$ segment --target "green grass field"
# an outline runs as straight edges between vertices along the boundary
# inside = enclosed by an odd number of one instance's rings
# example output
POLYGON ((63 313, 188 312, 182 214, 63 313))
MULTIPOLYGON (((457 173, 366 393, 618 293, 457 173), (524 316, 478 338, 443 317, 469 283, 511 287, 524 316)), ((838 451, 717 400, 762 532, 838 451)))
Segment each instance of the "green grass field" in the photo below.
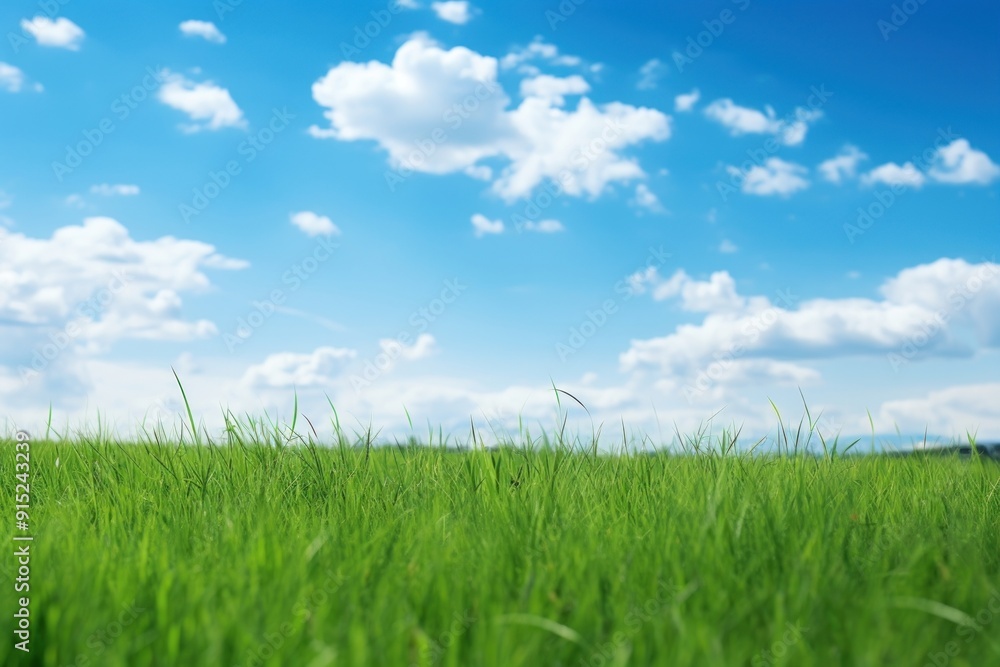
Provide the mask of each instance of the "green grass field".
POLYGON ((454 451, 439 447, 264 445, 234 432, 229 442, 215 445, 127 444, 81 436, 71 443, 31 443, 30 654, 15 650, 15 594, 14 442, 0 442, 6 555, 2 562, 2 665, 68 666, 433 665, 470 666, 755 665, 1000 665, 1000 464, 978 458, 719 454, 614 456, 557 446, 454 451))

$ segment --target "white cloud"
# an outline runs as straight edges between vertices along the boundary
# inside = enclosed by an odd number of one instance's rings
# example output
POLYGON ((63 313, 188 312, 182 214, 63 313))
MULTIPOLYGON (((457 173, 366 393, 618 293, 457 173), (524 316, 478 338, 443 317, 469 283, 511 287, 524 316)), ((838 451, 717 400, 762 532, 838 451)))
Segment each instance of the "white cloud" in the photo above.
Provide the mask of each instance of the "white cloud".
POLYGON ((503 153, 513 161, 494 184, 494 190, 508 201, 528 196, 536 186, 547 180, 561 182, 566 193, 575 196, 586 194, 596 198, 610 183, 631 181, 644 177, 645 173, 636 161, 622 156, 617 151, 648 140, 661 141, 670 137, 670 119, 659 111, 615 102, 598 107, 584 96, 573 113, 553 107, 543 100, 528 98, 515 110, 508 114, 519 140, 503 153))
POLYGON ((523 227, 526 231, 531 231, 541 233, 556 233, 565 231, 565 228, 560 221, 553 219, 544 219, 539 221, 527 221, 523 227))
MULTIPOLYGON (((269 355, 263 362, 250 366, 245 372, 239 383, 241 388, 256 395, 272 390, 315 390, 323 393, 345 387, 352 364, 359 356, 356 350, 324 346, 307 353, 282 352, 269 355)), ((437 352, 436 341, 432 335, 422 332, 412 344, 406 345, 392 338, 378 340, 380 376, 389 372, 401 362, 413 362, 430 357, 437 352)), ((383 377, 378 382, 386 382, 383 377)))
POLYGON ((650 292, 656 300, 679 298, 682 310, 708 313, 700 324, 684 324, 665 337, 634 341, 620 359, 624 370, 654 368, 667 375, 688 378, 703 371, 722 355, 729 358, 782 360, 831 358, 852 355, 882 355, 888 368, 891 354, 903 355, 910 344, 916 351, 910 357, 970 355, 975 350, 968 344, 969 336, 983 347, 1000 347, 1000 265, 992 263, 971 264, 958 259, 941 259, 935 262, 906 269, 881 285, 881 299, 851 298, 802 300, 790 292, 780 293, 776 303, 763 296, 744 297, 738 294, 729 272, 714 272, 708 281, 697 281, 680 270, 666 280, 653 268, 633 276, 630 282, 636 292, 650 292))
POLYGON ((478 213, 471 216, 471 221, 474 231, 475 237, 481 237, 485 235, 501 234, 504 230, 504 224, 502 220, 490 220, 483 215, 478 213))
POLYGON ((839 184, 845 179, 855 178, 857 166, 862 160, 868 159, 868 155, 859 150, 856 146, 846 144, 836 156, 820 163, 818 170, 824 179, 830 182, 839 184))
POLYGON ((885 431, 898 429, 904 433, 921 433, 926 429, 932 433, 954 437, 964 442, 967 433, 1000 433, 1000 383, 983 383, 979 384, 953 386, 930 392, 921 397, 886 401, 878 411, 879 421, 885 431))
POLYGON ((680 296, 683 310, 693 312, 704 312, 737 311, 744 309, 748 301, 737 294, 733 278, 725 271, 714 272, 707 281, 698 281, 692 278, 683 270, 679 269, 668 279, 664 280, 655 267, 650 267, 643 272, 632 275, 628 281, 634 293, 643 293, 650 287, 653 300, 664 300, 680 296))
POLYGON ((181 126, 186 132, 195 132, 203 130, 216 130, 228 127, 244 128, 247 124, 242 112, 230 95, 229 91, 216 85, 210 81, 198 83, 190 80, 179 74, 164 70, 162 74, 164 81, 158 93, 158 99, 165 104, 187 114, 194 123, 181 126))
POLYGON ((700 99, 700 91, 696 88, 689 93, 679 94, 675 97, 675 112, 687 112, 691 111, 700 99))
POLYGON ((565 103, 564 95, 580 95, 590 91, 590 86, 582 76, 574 75, 567 77, 557 77, 549 75, 541 75, 536 77, 523 80, 520 85, 520 93, 522 97, 535 97, 546 101, 556 106, 561 106, 565 103))
POLYGON ((341 233, 339 228, 333 223, 329 217, 317 214, 310 211, 303 211, 290 214, 290 222, 310 237, 337 235, 341 233))
POLYGON ((14 66, 4 62, 0 62, 0 89, 13 93, 20 92, 24 81, 24 76, 22 70, 14 66))
POLYGON ((918 188, 922 187, 926 180, 923 174, 916 168, 912 162, 907 162, 901 166, 894 163, 887 163, 873 169, 862 177, 862 183, 866 185, 872 185, 876 183, 884 183, 890 185, 900 185, 918 188))
POLYGON ((659 79, 666 70, 665 66, 659 59, 653 58, 645 63, 639 70, 640 75, 640 79, 637 84, 637 89, 642 90, 652 90, 657 87, 659 79))
POLYGON ((90 193, 105 196, 134 196, 139 194, 140 190, 139 186, 131 184, 109 184, 105 183, 91 186, 90 193))
POLYGON ((670 136, 670 119, 659 111, 613 102, 599 107, 584 96, 572 112, 555 104, 556 100, 528 96, 516 109, 506 110, 510 100, 497 80, 497 60, 458 46, 446 51, 424 35, 416 35, 399 48, 390 66, 377 61, 339 64, 313 85, 313 95, 331 124, 330 129, 311 128, 312 135, 347 140, 373 139, 388 152, 391 166, 438 174, 466 171, 484 158, 501 157, 509 162, 493 183, 493 190, 507 201, 528 196, 534 188, 548 180, 558 180, 569 195, 597 197, 610 183, 632 181, 645 176, 637 162, 619 154, 628 147, 649 140, 662 141, 670 136), (435 144, 434 151, 422 151, 415 147, 421 142, 435 144))
MULTIPOLYGON (((556 46, 545 42, 541 36, 537 36, 529 45, 512 51, 500 59, 500 67, 505 70, 517 68, 523 73, 530 73, 535 76, 539 73, 538 68, 527 64, 530 61, 540 60, 550 65, 576 67, 582 64, 582 59, 577 56, 561 54, 556 46)), ((600 67, 596 64, 591 67, 592 72, 599 71, 600 67)))
POLYGON ((1000 177, 1000 167, 991 160, 987 154, 972 148, 967 139, 956 139, 949 145, 939 148, 928 174, 935 181, 952 184, 971 184, 986 185, 1000 177))
POLYGON ((264 388, 278 388, 285 389, 319 387, 331 385, 336 378, 357 355, 356 350, 330 347, 321 347, 308 354, 286 352, 269 355, 262 363, 248 367, 240 384, 251 390, 258 390, 264 388))
POLYGON ((632 201, 633 205, 653 212, 660 213, 665 211, 659 199, 648 187, 645 183, 639 183, 636 187, 634 197, 632 201))
POLYGON ((84 31, 77 25, 65 17, 60 17, 54 20, 44 16, 37 16, 30 20, 23 19, 20 24, 23 30, 32 35, 40 46, 63 48, 70 50, 78 50, 85 35, 84 31))
POLYGON ((723 239, 718 249, 720 253, 728 254, 732 254, 738 252, 739 248, 733 242, 728 239, 723 239))
POLYGON ((182 34, 191 37, 199 37, 211 42, 221 44, 226 42, 226 37, 217 27, 214 23, 208 21, 194 20, 186 20, 179 24, 179 28, 182 34))
POLYGON ((72 337, 81 345, 95 344, 99 347, 117 339, 186 340, 207 336, 216 332, 215 325, 206 320, 188 321, 181 318, 182 292, 205 292, 211 285, 203 269, 244 269, 247 263, 220 256, 210 244, 167 236, 153 241, 134 241, 125 227, 110 217, 85 218, 83 225, 57 228, 50 239, 38 239, 0 229, 0 323, 13 323, 16 330, 28 331, 38 338, 40 333, 73 325, 78 332, 72 337))
POLYGON ((470 5, 466 0, 448 0, 440 2, 432 2, 431 7, 439 19, 455 24, 462 25, 468 22, 472 17, 470 5))
MULTIPOLYGON (((481 214, 474 214, 471 219, 474 234, 477 238, 487 235, 503 234, 506 228, 502 220, 491 220, 481 214)), ((525 231, 541 233, 555 233, 565 231, 564 227, 560 221, 553 219, 544 219, 537 221, 529 220, 515 225, 517 232, 525 231)))
POLYGON ((806 168, 801 165, 784 161, 776 157, 772 157, 767 159, 763 165, 754 165, 745 175, 735 166, 727 166, 727 172, 737 178, 742 178, 741 191, 748 194, 763 196, 777 195, 786 197, 797 191, 807 188, 810 182, 803 177, 809 172, 806 168))
POLYGON ((396 339, 380 339, 379 344, 380 349, 391 362, 384 370, 394 367, 397 361, 417 361, 428 357, 437 352, 436 341, 432 335, 422 332, 411 345, 405 345, 396 339))
POLYGON ((767 105, 764 112, 735 104, 731 99, 725 98, 712 102, 704 111, 706 116, 728 128, 733 136, 748 134, 773 134, 785 145, 792 146, 800 144, 804 141, 810 123, 821 117, 823 112, 816 110, 809 110, 799 106, 786 119, 778 119, 773 108, 767 105))
POLYGON ((477 180, 491 181, 493 177, 493 172, 492 168, 486 165, 473 165, 463 169, 463 173, 477 180))
POLYGON ((392 164, 406 164, 414 150, 414 141, 430 139, 435 130, 446 133, 447 139, 423 160, 414 160, 413 169, 431 173, 451 173, 473 165, 481 158, 497 154, 496 140, 512 138, 510 126, 502 111, 509 100, 496 80, 497 61, 462 47, 444 51, 424 35, 418 35, 401 45, 390 66, 374 60, 366 63, 345 62, 334 67, 312 86, 313 97, 323 108, 332 128, 323 131, 342 141, 373 139, 388 151, 392 164), (466 100, 475 108, 475 113, 457 112, 454 106, 466 100))

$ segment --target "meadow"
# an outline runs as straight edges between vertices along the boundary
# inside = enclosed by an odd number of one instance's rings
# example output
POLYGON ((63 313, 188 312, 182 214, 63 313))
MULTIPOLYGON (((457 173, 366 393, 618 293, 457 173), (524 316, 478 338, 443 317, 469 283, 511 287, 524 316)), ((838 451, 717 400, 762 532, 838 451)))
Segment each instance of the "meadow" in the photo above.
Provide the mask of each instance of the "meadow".
POLYGON ((413 442, 376 445, 367 433, 320 445, 292 428, 234 419, 222 441, 165 440, 155 431, 133 443, 98 434, 33 440, 30 445, 30 593, 15 593, 15 439, 0 440, 0 497, 8 511, 0 535, 9 547, 2 563, 0 664, 56 667, 330 665, 447 666, 800 665, 1000 665, 1000 464, 976 457, 891 457, 785 447, 765 454, 736 446, 734 437, 672 453, 602 452, 556 434, 496 447, 455 447, 413 442), (30 594, 31 653, 15 650, 16 604, 30 594))

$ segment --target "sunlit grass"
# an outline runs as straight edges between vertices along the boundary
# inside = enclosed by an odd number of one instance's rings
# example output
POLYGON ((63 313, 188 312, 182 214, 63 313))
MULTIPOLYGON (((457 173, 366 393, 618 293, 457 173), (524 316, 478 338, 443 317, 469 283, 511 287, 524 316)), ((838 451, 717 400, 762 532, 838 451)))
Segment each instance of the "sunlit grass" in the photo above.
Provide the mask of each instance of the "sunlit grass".
MULTIPOLYGON (((296 411, 291 424, 228 415, 225 438, 208 440, 189 413, 186 430, 167 439, 163 428, 151 424, 139 442, 120 442, 108 434, 76 435, 70 440, 32 443, 32 654, 13 651, 13 559, 4 562, 0 664, 104 665, 453 665, 922 665, 941 652, 951 665, 1000 665, 1000 464, 980 458, 845 456, 833 446, 801 447, 810 430, 779 433, 768 455, 738 445, 738 433, 724 433, 709 444, 690 436, 686 454, 606 453, 559 430, 492 448, 481 447, 473 426, 465 451, 439 445, 377 444, 371 430, 349 436, 338 428, 335 442, 317 445, 314 430, 296 411)), ((13 480, 13 447, 2 442, 2 479, 13 480)), ((14 508, 13 481, 0 488, 4 508, 14 508)), ((0 532, 9 545, 14 532, 12 515, 0 532)))

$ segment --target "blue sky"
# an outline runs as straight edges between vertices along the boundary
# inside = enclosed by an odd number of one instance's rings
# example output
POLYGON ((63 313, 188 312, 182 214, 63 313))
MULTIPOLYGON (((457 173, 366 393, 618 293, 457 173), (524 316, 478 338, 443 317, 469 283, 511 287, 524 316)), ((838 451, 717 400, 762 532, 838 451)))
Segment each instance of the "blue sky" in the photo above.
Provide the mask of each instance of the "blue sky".
POLYGON ((430 2, 318 3, 182 2, 151 6, 76 2, 7 2, 0 10, 0 155, 0 402, 10 423, 38 424, 51 406, 64 423, 89 424, 99 414, 126 428, 146 414, 171 421, 180 407, 170 367, 179 369, 195 408, 211 426, 221 408, 287 414, 296 391, 307 414, 325 421, 328 397, 355 422, 406 432, 405 406, 417 421, 463 430, 471 417, 504 429, 527 421, 553 424, 552 382, 581 398, 597 419, 651 434, 691 429, 710 417, 761 434, 774 426, 769 397, 797 420, 801 389, 828 433, 865 434, 870 410, 879 432, 1000 435, 1000 268, 997 264, 1000 167, 1000 9, 989 3, 792 3, 430 2))

